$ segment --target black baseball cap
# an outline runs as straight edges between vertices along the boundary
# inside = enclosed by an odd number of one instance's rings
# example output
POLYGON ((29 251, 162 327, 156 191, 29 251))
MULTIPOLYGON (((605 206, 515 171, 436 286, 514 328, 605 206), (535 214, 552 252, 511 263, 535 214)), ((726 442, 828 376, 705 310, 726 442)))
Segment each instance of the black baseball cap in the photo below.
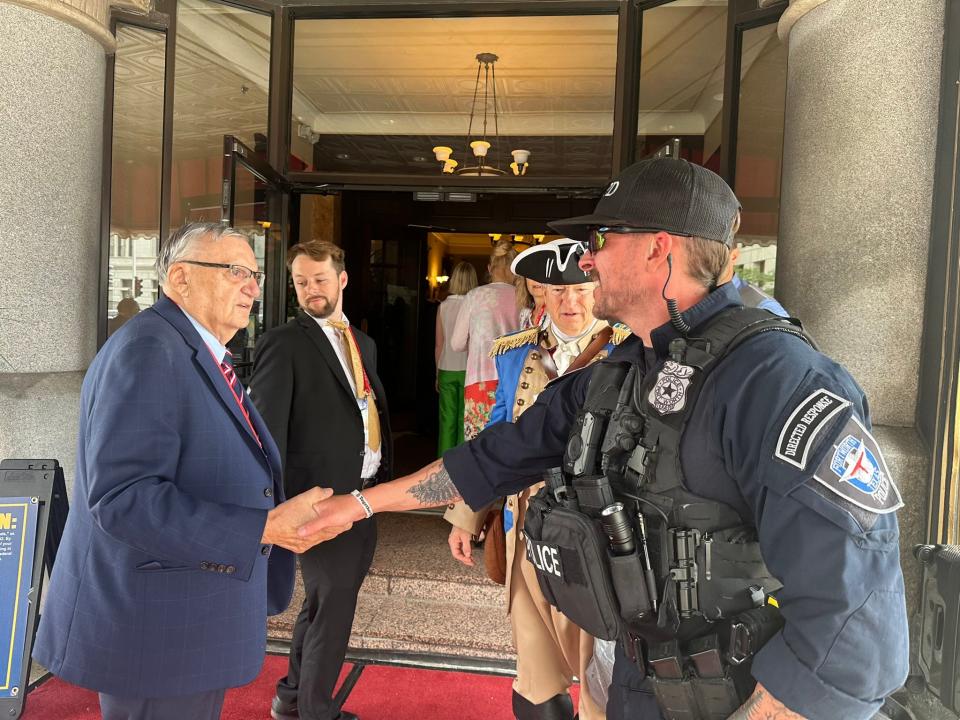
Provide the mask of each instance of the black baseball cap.
POLYGON ((664 231, 675 235, 694 236, 726 243, 732 239, 732 226, 741 206, 735 195, 723 179, 705 167, 677 158, 649 158, 627 167, 606 189, 592 214, 550 222, 549 226, 561 234, 586 243, 593 229, 601 227, 625 226, 651 232, 664 231))
POLYGON ((515 274, 535 281, 552 285, 571 285, 591 282, 590 276, 579 268, 579 260, 585 251, 582 242, 566 238, 562 238, 528 248, 515 257, 510 269, 515 274))

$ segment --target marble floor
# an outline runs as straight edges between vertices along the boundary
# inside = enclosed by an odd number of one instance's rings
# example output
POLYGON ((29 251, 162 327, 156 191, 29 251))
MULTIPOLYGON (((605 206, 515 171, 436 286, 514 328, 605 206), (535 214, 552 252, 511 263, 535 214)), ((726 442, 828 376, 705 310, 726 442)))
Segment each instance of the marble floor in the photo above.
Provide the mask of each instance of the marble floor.
MULTIPOLYGON (((369 654, 462 658, 465 662, 483 660, 503 666, 511 664, 513 657, 509 621, 506 615, 503 587, 489 580, 484 573, 481 547, 476 550, 477 565, 468 568, 452 559, 446 541, 450 526, 438 515, 388 513, 379 517, 379 542, 371 570, 361 590, 351 640, 351 651, 369 654)), ((303 591, 299 580, 290 609, 269 621, 269 636, 275 641, 289 640, 291 630, 301 603, 303 591)))

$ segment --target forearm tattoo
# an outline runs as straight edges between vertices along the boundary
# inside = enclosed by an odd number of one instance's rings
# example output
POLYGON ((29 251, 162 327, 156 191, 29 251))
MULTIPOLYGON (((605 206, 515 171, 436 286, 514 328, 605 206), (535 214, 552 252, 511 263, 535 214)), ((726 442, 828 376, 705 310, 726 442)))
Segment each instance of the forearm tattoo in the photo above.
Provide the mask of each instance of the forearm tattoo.
POLYGON ((763 696, 763 692, 759 691, 750 696, 743 705, 728 718, 728 720, 755 720, 757 716, 753 713, 763 696))
POLYGON ((802 716, 788 709, 762 689, 757 689, 738 710, 729 716, 728 720, 804 720, 802 716))
POLYGON ((435 507, 460 500, 461 498, 458 491, 452 482, 441 460, 432 470, 427 472, 427 477, 419 483, 409 488, 407 492, 413 495, 422 507, 435 507))

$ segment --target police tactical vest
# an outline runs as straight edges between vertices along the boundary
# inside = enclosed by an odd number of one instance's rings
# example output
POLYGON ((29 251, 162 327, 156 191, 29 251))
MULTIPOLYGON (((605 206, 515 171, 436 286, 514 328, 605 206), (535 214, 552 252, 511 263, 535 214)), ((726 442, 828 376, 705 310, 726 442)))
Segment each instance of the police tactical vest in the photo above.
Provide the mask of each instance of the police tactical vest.
MULTIPOLYGON (((528 554, 547 599, 588 632, 603 639, 641 638, 648 646, 697 639, 717 626, 736 627, 739 621, 764 624, 763 628, 753 627, 752 644, 770 637, 768 597, 781 586, 763 564, 753 520, 742 516, 731 506, 691 493, 683 473, 680 455, 681 440, 706 379, 731 351, 750 338, 764 332, 788 332, 813 345, 795 320, 783 319, 761 309, 737 307, 719 313, 694 337, 677 338, 670 344, 668 360, 644 377, 638 365, 610 360, 596 364, 583 408, 579 412, 567 446, 563 469, 548 474, 546 486, 530 501, 525 525, 528 554)), ((759 648, 733 647, 739 641, 731 635, 721 654, 737 663, 759 648)))

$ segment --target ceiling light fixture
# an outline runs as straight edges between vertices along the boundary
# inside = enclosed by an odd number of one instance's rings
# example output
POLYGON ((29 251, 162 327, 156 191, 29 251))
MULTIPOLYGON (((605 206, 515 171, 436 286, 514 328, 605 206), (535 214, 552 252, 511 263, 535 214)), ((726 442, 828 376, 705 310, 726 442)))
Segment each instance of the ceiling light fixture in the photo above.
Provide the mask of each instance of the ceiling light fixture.
POLYGON ((315 144, 319 139, 319 134, 313 131, 311 126, 298 121, 297 128, 297 135, 311 144, 315 144))
MULTIPOLYGON (((490 176, 505 175, 506 171, 500 168, 499 157, 499 122, 496 92, 495 64, 499 57, 492 53, 478 53, 476 57, 478 66, 466 140, 467 144, 471 151, 473 164, 465 164, 461 167, 459 162, 452 157, 453 149, 446 146, 439 146, 432 148, 436 159, 443 164, 442 169, 443 173, 471 176, 490 176), (492 138, 498 146, 494 151, 498 159, 495 165, 488 164, 487 156, 493 145, 488 139, 488 128, 490 118, 493 122, 493 133, 492 138), (481 81, 482 83, 482 112, 478 112, 478 102, 481 98, 481 81), (474 139, 474 124, 476 120, 479 139, 474 139), (480 125, 482 119, 482 135, 480 125)), ((509 166, 515 175, 524 175, 528 168, 530 151, 522 149, 511 150, 513 161, 509 166)), ((468 159, 470 154, 464 153, 468 159)))

